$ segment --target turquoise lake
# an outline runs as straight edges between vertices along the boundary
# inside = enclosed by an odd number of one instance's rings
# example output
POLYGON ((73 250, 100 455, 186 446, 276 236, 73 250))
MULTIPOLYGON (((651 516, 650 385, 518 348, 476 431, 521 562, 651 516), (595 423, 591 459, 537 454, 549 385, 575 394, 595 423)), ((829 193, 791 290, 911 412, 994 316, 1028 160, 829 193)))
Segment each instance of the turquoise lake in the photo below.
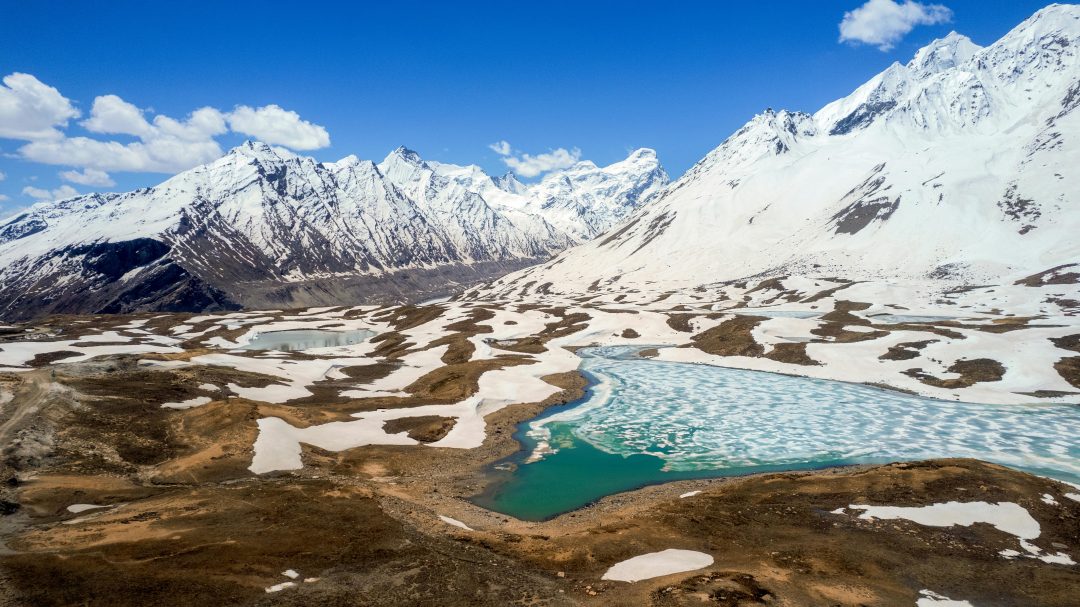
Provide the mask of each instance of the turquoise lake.
POLYGON ((664 362, 637 357, 638 347, 598 347, 578 351, 591 386, 583 399, 551 410, 519 426, 516 436, 524 451, 497 465, 487 490, 472 500, 480 506, 527 520, 542 520, 584 506, 607 495, 672 480, 946 457, 976 458, 1075 483, 1080 482, 1080 405, 993 405, 933 400, 856 384, 694 364, 664 362))

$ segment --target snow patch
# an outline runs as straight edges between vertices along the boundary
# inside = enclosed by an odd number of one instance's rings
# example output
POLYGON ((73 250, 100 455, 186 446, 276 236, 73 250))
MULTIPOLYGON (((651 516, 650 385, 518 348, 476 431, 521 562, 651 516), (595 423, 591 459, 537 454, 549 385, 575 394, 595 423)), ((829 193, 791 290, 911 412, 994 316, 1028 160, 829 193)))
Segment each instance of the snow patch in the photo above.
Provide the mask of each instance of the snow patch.
POLYGON ((713 564, 714 560, 711 555, 696 551, 677 549, 668 549, 663 551, 637 556, 618 563, 613 566, 602 576, 602 580, 632 582, 679 573, 693 571, 707 567, 713 564))

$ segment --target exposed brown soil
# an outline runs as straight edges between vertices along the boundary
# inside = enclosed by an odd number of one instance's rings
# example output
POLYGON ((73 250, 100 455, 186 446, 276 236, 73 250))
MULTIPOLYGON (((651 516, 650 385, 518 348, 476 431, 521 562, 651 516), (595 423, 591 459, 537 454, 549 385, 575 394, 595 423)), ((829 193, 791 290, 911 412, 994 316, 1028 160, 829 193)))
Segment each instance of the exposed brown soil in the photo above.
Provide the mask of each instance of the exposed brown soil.
POLYGON ((621 336, 622 338, 631 339, 640 337, 640 334, 635 330, 631 328, 627 328, 622 331, 621 336))
POLYGON ((810 357, 806 352, 807 343, 778 343, 764 356, 766 358, 780 362, 808 366, 814 366, 822 364, 810 357))
POLYGON ((1078 264, 1066 264, 1052 268, 1017 281, 1014 284, 1032 287, 1040 287, 1050 285, 1080 284, 1080 272, 1063 272, 1062 270, 1076 266, 1078 264))
POLYGON ((374 320, 392 325, 396 331, 405 331, 427 323, 440 317, 445 309, 439 306, 422 306, 407 305, 388 309, 380 315, 373 316, 374 320))
POLYGON ((920 369, 909 369, 903 373, 918 379, 925 384, 941 388, 950 389, 966 388, 980 382, 990 382, 999 381, 1004 375, 1006 369, 1001 363, 992 359, 980 358, 974 359, 957 361, 948 368, 947 372, 960 374, 960 378, 946 379, 941 379, 925 373, 920 369))
POLYGON ((58 351, 36 354, 27 364, 31 367, 39 368, 48 366, 53 363, 64 359, 82 355, 76 351, 62 351, 58 351))
POLYGON ((1050 341, 1058 348, 1080 353, 1080 334, 1073 334, 1071 335, 1055 338, 1050 338, 1050 341))
POLYGON ((925 341, 901 342, 894 346, 889 347, 887 352, 878 357, 882 360, 908 360, 920 357, 920 351, 937 340, 923 340, 925 341))
POLYGON ((813 303, 834 296, 839 291, 849 287, 857 283, 853 282, 847 282, 837 286, 822 290, 815 294, 802 300, 802 303, 813 303))
POLYGON ((709 354, 724 356, 745 356, 758 357, 764 355, 764 347, 755 341, 752 334, 753 329, 767 318, 755 316, 737 315, 735 317, 724 321, 718 325, 691 337, 694 346, 709 354))
POLYGON ((1054 364, 1054 367, 1061 376, 1067 382, 1074 387, 1080 388, 1080 357, 1064 357, 1054 364))
POLYGON ((867 331, 855 331, 845 328, 849 325, 871 328, 873 324, 868 320, 851 313, 867 309, 872 305, 867 303, 840 300, 835 303, 834 309, 822 316, 822 324, 811 330, 812 334, 819 336, 824 341, 835 343, 851 343, 877 339, 889 335, 890 331, 878 328, 867 331))
POLYGON ((674 330, 682 332, 692 332, 692 327, 690 321, 699 315, 694 314, 683 313, 679 314, 667 314, 667 324, 674 330))
POLYGON ((339 370, 344 374, 359 383, 370 383, 389 376, 392 372, 400 366, 398 363, 388 362, 376 362, 369 365, 363 365, 343 367, 339 370))
POLYGON ((396 332, 389 332, 375 336, 370 339, 371 342, 381 344, 372 352, 373 356, 379 357, 390 360, 394 360, 399 359, 409 352, 415 344, 408 342, 405 336, 396 332))
POLYGON ((527 353, 529 354, 546 352, 545 340, 534 336, 530 336, 513 340, 503 340, 489 343, 493 348, 520 353, 527 353))
POLYGON ((455 425, 456 419, 432 415, 402 418, 387 421, 384 425, 384 430, 390 434, 406 432, 409 437, 423 443, 435 442, 445 437, 455 425))

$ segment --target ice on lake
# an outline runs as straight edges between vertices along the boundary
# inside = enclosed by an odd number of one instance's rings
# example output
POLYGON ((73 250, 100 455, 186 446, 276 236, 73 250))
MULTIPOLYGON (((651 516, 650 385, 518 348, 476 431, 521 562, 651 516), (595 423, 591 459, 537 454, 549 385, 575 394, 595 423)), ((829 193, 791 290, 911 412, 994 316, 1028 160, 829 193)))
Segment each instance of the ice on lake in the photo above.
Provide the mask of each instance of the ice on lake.
POLYGON ((267 332, 259 334, 241 348, 249 350, 303 351, 308 349, 335 347, 359 344, 373 336, 374 332, 366 329, 339 331, 319 329, 298 329, 267 332))

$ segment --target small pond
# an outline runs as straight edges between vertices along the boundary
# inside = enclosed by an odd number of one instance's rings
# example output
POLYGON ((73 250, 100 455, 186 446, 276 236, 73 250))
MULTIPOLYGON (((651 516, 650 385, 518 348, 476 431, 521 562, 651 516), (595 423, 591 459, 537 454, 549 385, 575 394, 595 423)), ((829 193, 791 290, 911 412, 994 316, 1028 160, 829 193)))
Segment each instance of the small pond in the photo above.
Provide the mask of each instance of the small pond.
POLYGON ((241 348, 251 350, 301 351, 312 349, 353 345, 364 342, 375 334, 373 331, 364 329, 341 331, 322 329, 302 329, 298 330, 288 330, 259 333, 248 343, 241 348))
POLYGON ((520 426, 516 435, 525 451, 497 464, 487 490, 473 499, 480 506, 527 520, 542 520, 588 504, 610 494, 672 480, 946 457, 978 458, 1070 482, 1080 482, 1080 405, 992 405, 933 400, 856 384, 702 365, 656 361, 635 356, 640 347, 615 346, 580 350, 583 371, 592 383, 583 399, 549 411, 520 426))

